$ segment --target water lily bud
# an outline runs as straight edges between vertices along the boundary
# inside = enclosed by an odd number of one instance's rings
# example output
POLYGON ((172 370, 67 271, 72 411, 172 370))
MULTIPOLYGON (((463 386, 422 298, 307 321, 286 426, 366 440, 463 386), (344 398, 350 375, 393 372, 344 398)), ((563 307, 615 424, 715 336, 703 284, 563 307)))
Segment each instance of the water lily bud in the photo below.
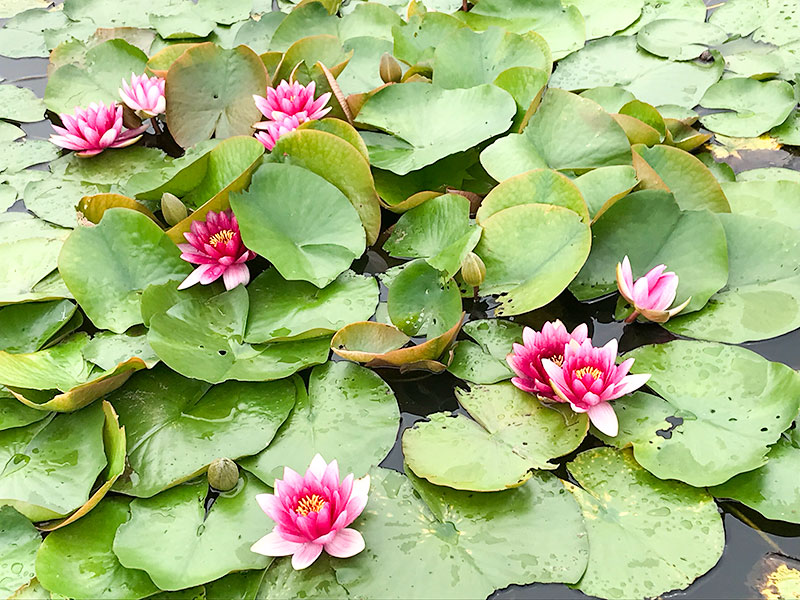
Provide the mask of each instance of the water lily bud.
POLYGON ((389 53, 384 53, 380 59, 379 72, 380 76, 384 83, 395 83, 400 82, 402 75, 402 68, 398 61, 389 53))
POLYGON ((227 458, 218 458, 211 463, 208 468, 207 476, 209 484, 215 489, 223 492, 233 489, 237 484, 239 477, 239 473, 238 466, 231 460, 227 458))
POLYGON ((169 226, 174 226, 188 216, 188 211, 186 207, 180 199, 174 195, 168 192, 162 194, 161 204, 161 208, 164 218, 169 226))
POLYGON ((479 287, 484 281, 486 270, 485 264, 479 256, 473 252, 469 252, 461 264, 461 274, 464 281, 467 285, 474 287, 479 287))

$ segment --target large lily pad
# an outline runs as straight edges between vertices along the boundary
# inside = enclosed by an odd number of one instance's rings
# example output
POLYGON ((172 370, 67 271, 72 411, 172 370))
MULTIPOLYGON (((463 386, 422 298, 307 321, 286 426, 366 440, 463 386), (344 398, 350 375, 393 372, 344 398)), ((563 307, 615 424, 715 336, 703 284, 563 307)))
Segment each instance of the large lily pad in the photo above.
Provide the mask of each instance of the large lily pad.
POLYGON ((555 169, 587 169, 615 165, 631 165, 631 147, 624 131, 596 102, 559 89, 550 88, 522 134, 512 134, 495 142, 481 154, 481 163, 491 176, 500 181, 530 170, 548 167, 555 169))
POLYGON ((795 428, 786 436, 780 439, 771 449, 767 457, 768 461, 765 465, 755 470, 738 475, 727 482, 710 490, 715 497, 734 499, 758 511, 766 518, 800 524, 800 492, 795 475, 800 464, 800 435, 795 428))
POLYGON ((644 0, 624 0, 614 4, 613 10, 608 10, 608 5, 602 0, 565 0, 563 4, 578 8, 585 19, 586 25, 586 39, 593 39, 611 35, 616 32, 624 29, 633 23, 641 16, 644 0))
POLYGON ((260 114, 252 99, 253 94, 263 95, 268 81, 267 71, 258 55, 246 46, 224 49, 212 43, 205 43, 189 48, 171 65, 167 74, 167 119, 170 131, 180 145, 187 148, 216 134, 218 138, 251 134, 251 125, 259 119, 260 114))
POLYGON ((629 354, 637 359, 632 368, 634 372, 652 374, 648 384, 661 398, 642 392, 616 401, 614 405, 620 421, 620 434, 607 441, 618 446, 633 445, 636 461, 661 479, 677 479, 695 486, 720 485, 735 475, 758 468, 766 463, 769 448, 791 424, 800 407, 800 376, 785 365, 773 363, 746 349, 713 343, 680 340, 660 345, 642 347, 629 354))
POLYGON ((728 277, 728 264, 727 247, 724 230, 716 215, 706 210, 681 211, 671 194, 662 191, 648 190, 631 194, 619 200, 604 213, 592 227, 592 251, 582 270, 570 285, 570 290, 580 300, 592 299, 617 290, 616 266, 626 254, 631 261, 634 277, 638 278, 658 264, 664 264, 680 278, 676 298, 676 305, 691 297, 690 303, 684 310, 690 312, 702 309, 711 297, 726 284, 728 277))
POLYGON ((448 371, 463 380, 479 384, 489 384, 512 378, 513 374, 505 359, 510 352, 514 343, 522 343, 522 325, 510 321, 495 319, 469 321, 462 329, 475 342, 468 340, 460 340, 455 347, 452 363, 448 366, 448 371))
POLYGON ((556 467, 549 460, 567 454, 579 446, 588 429, 588 420, 585 415, 577 415, 563 405, 546 406, 537 397, 520 390, 508 382, 487 386, 474 386, 468 391, 457 390, 458 400, 476 421, 457 415, 452 417, 443 412, 430 415, 430 421, 418 423, 403 434, 403 453, 410 470, 437 485, 443 485, 457 489, 484 492, 518 487, 530 478, 534 469, 551 469, 556 467))
POLYGON ((551 474, 537 472, 524 486, 503 492, 478 494, 435 486, 409 475, 411 483, 401 474, 377 468, 371 474, 370 498, 366 509, 353 525, 369 541, 365 550, 351 559, 332 561, 338 582, 356 597, 450 598, 487 596, 495 590, 509 585, 535 582, 575 582, 584 571, 588 550, 584 526, 575 503, 551 474))
POLYGON ((353 260, 362 254, 365 248, 365 232, 358 214, 346 196, 332 184, 313 172, 298 166, 266 163, 255 172, 248 191, 231 195, 231 205, 239 220, 243 242, 252 250, 267 258, 286 279, 308 281, 321 288, 326 286, 349 267, 353 260))
POLYGON ((320 336, 333 333, 350 323, 369 319, 374 313, 378 303, 379 291, 377 281, 371 277, 358 275, 351 271, 345 272, 323 289, 302 281, 285 281, 276 269, 268 269, 254 280, 248 287, 250 306, 244 340, 249 343, 259 343, 293 338, 300 339, 320 336))
POLYGON ((643 26, 639 31, 636 37, 639 46, 652 54, 673 60, 689 60, 697 58, 710 47, 716 46, 727 40, 728 35, 725 31, 710 23, 686 19, 657 19, 643 26))
POLYGON ((638 183, 635 169, 631 166, 622 165, 616 166, 603 167, 592 170, 575 179, 574 182, 583 196, 591 217, 594 221, 598 218, 615 202, 632 190, 638 183))
MULTIPOLYGON (((187 298, 161 312, 151 315, 148 339, 151 347, 165 364, 182 375, 215 384, 232 379, 243 381, 263 381, 284 378, 307 366, 324 362, 328 354, 329 338, 325 337, 295 341, 274 342, 255 346, 243 342, 249 309, 249 297, 244 286, 238 286, 232 290, 209 298, 203 292, 187 294, 187 298)), ((153 292, 157 296, 171 296, 169 289, 161 288, 153 292)))
POLYGON ((298 381, 298 397, 294 409, 269 446, 259 454, 239 462, 242 466, 256 475, 266 483, 272 485, 275 478, 282 478, 284 465, 303 473, 315 454, 319 453, 328 461, 336 459, 342 474, 353 473, 359 478, 384 458, 394 444, 399 421, 399 413, 394 394, 389 386, 375 373, 361 366, 347 362, 329 362, 311 371, 308 393, 298 381))
POLYGON ((638 143, 632 148, 638 156, 634 158, 637 174, 642 189, 660 189, 672 192, 682 210, 708 209, 714 212, 730 212, 730 207, 719 183, 712 173, 698 158, 687 152, 675 147, 660 145, 648 147, 638 143))
POLYGON ((19 122, 35 122, 44 119, 45 106, 32 90, 11 85, 0 85, 0 118, 4 119, 8 119, 19 122))
MULTIPOLYGON (((341 137, 330 132, 311 129, 303 129, 281 137, 270 155, 270 160, 286 162, 301 166, 319 175, 334 185, 350 200, 360 217, 367 235, 367 244, 371 245, 376 241, 380 230, 381 217, 378 197, 370 171, 368 159, 354 146, 341 137)), ((358 133, 344 122, 343 127, 349 128, 348 134, 359 140, 358 133)))
POLYGON ((121 597, 137 599, 152 595, 159 591, 144 571, 123 567, 112 550, 112 545, 117 528, 128 519, 130 499, 117 496, 104 499, 91 513, 79 521, 49 534, 36 557, 36 574, 39 581, 48 591, 78 600, 88 600, 104 597, 121 597))
POLYGON ((49 416, 51 413, 26 406, 18 401, 11 393, 4 388, 0 388, 0 431, 25 426, 40 421, 49 416))
POLYGON ((771 338, 788 332, 800 327, 800 275, 796 270, 796 264, 789 260, 776 260, 776 257, 796 256, 800 245, 800 231, 768 219, 738 215, 718 215, 725 230, 728 248, 729 274, 727 285, 711 298, 705 310, 683 317, 678 317, 667 324, 669 330, 682 335, 703 339, 733 343, 771 338))
POLYGON ((731 34, 739 34, 744 37, 752 34, 753 40, 778 45, 782 45, 800 39, 800 28, 796 22, 797 6, 792 0, 769 1, 765 0, 734 0, 713 13, 709 20, 731 34))
POLYGON ((629 451, 618 451, 607 448, 596 448, 582 453, 568 465, 569 471, 581 487, 565 483, 582 508, 588 533, 590 549, 588 567, 576 587, 588 595, 612 599, 655 597, 674 589, 684 589, 698 577, 711 569, 721 556, 725 542, 722 521, 713 499, 707 492, 677 482, 661 481, 638 466, 629 451))
POLYGON ((797 103, 792 86, 786 82, 777 80, 762 82, 749 78, 731 78, 717 82, 706 91, 700 103, 703 107, 713 109, 727 109, 726 111, 707 114, 700 119, 704 127, 718 134, 737 137, 756 137, 785 121, 797 103))
POLYGON ((493 83, 499 74, 509 68, 521 66, 533 67, 549 73, 552 67, 552 61, 547 44, 539 34, 532 32, 525 35, 520 35, 506 31, 498 27, 491 27, 484 32, 479 33, 466 28, 457 29, 438 44, 433 56, 433 84, 447 89, 468 88, 483 84, 493 83))
POLYGON ((497 316, 520 314, 547 304, 562 292, 582 267, 589 254, 591 234, 588 226, 576 212, 560 206, 539 204, 527 204, 504 209, 482 222, 483 235, 475 250, 486 265, 486 277, 480 288, 482 294, 498 294, 499 305, 496 310, 497 316))
POLYGON ((402 175, 430 164, 444 157, 467 149, 508 129, 516 112, 516 104, 510 94, 500 88, 486 84, 466 89, 447 90, 420 81, 387 86, 369 99, 358 114, 357 122, 380 129, 391 135, 370 132, 361 133, 369 149, 371 165, 402 175), (421 113, 416 109, 424 105, 427 109, 421 113))
POLYGON ((167 369, 159 368, 146 372, 131 380, 109 398, 120 416, 120 421, 126 428, 129 470, 115 485, 114 490, 140 497, 150 497, 164 489, 191 478, 204 470, 215 459, 222 456, 234 459, 255 454, 265 448, 289 414, 295 402, 295 387, 291 380, 252 383, 230 382, 214 386, 195 380, 187 379, 167 369))
POLYGON ((66 515, 86 502, 97 477, 106 465, 103 441, 104 414, 99 402, 75 413, 58 415, 27 426, 0 432, 0 462, 4 467, 0 472, 0 503, 13 506, 31 520, 38 521, 66 515))
POLYGON ((725 62, 718 56, 711 64, 687 61, 676 62, 655 56, 639 48, 634 37, 621 36, 604 38, 589 43, 582 49, 561 61, 550 82, 551 86, 571 90, 581 90, 602 86, 620 86, 634 94, 637 99, 653 105, 673 104, 687 108, 694 107, 709 87, 720 79, 725 62))
POLYGON ((26 584, 35 576, 34 565, 37 551, 41 543, 41 538, 36 529, 28 519, 10 506, 2 506, 0 510, 0 567, 3 573, 3 577, 0 581, 0 593, 7 597, 11 597, 17 589, 26 584))
POLYGON ((800 203, 800 182, 783 180, 761 181, 748 181, 722 182, 722 188, 731 206, 731 213, 768 219, 800 230, 800 211, 795 210, 800 203))
POLYGON ((68 300, 56 300, 48 302, 30 303, 8 306, 0 309, 0 349, 10 353, 27 353, 37 351, 72 320, 76 310, 76 305, 68 300))
POLYGON ((418 259, 400 267, 398 272, 392 273, 391 282, 388 283, 388 313, 392 323, 407 335, 423 334, 432 337, 444 334, 459 320, 462 310, 461 295, 454 281, 449 280, 423 260, 418 259))
POLYGON ((154 222, 140 212, 119 208, 106 210, 99 225, 92 227, 82 227, 74 230, 65 243, 59 257, 59 270, 66 284, 86 314, 96 327, 121 333, 133 325, 141 323, 140 300, 142 290, 149 285, 163 282, 169 279, 187 275, 191 270, 188 264, 180 259, 180 251, 154 222))
POLYGON ((271 562, 268 558, 250 551, 250 546, 264 534, 266 516, 254 499, 255 495, 272 491, 257 479, 245 472, 241 474, 237 487, 220 495, 207 512, 204 503, 208 487, 205 480, 180 485, 148 499, 135 499, 130 506, 131 518, 117 529, 112 549, 125 568, 144 570, 159 588, 167 590, 178 590, 214 580, 232 571, 251 569, 263 569, 271 562))
POLYGON ((384 244, 383 248, 393 256, 426 259, 428 264, 451 277, 459 270, 463 259, 474 247, 480 238, 481 230, 469 221, 470 205, 468 198, 455 194, 445 194, 429 200, 403 214, 393 228, 391 236, 384 244))

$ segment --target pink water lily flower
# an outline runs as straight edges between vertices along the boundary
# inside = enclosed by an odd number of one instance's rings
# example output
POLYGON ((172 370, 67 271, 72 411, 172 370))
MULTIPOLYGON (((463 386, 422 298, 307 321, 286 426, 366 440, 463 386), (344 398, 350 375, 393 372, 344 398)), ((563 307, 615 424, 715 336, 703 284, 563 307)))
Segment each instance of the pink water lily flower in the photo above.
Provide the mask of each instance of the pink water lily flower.
POLYGON ((250 279, 250 273, 245 261, 255 258, 256 254, 246 248, 242 242, 237 219, 230 210, 218 212, 208 211, 205 221, 196 220, 191 223, 190 231, 183 234, 189 243, 179 244, 178 246, 182 253, 180 257, 188 262, 200 265, 179 285, 178 290, 185 289, 199 283, 207 285, 222 277, 227 290, 231 290, 240 284, 246 285, 250 279))
POLYGON ((57 135, 51 135, 50 140, 55 145, 71 150, 77 151, 77 155, 81 157, 87 157, 96 155, 108 148, 121 148, 135 143, 147 127, 144 125, 136 129, 123 131, 122 112, 122 107, 115 104, 107 106, 101 102, 90 104, 88 108, 75 107, 73 115, 65 113, 59 115, 64 127, 52 125, 57 135))
POLYGON ((617 350, 617 342, 614 338, 601 348, 592 346, 591 340, 587 339, 582 342, 570 341, 565 348, 563 363, 559 365, 551 360, 545 358, 542 362, 553 390, 560 401, 569 403, 573 411, 579 413, 587 413, 593 425, 601 432, 612 437, 618 434, 618 420, 609 401, 616 399, 639 388, 649 380, 650 374, 627 375, 635 359, 628 359, 616 366, 617 350))
POLYGON ((256 123, 253 127, 261 131, 256 132, 255 137, 264 145, 267 150, 272 150, 280 137, 298 128, 301 123, 296 115, 283 118, 281 121, 267 121, 256 123))
POLYGON ((268 120, 275 121, 281 121, 287 117, 296 116, 301 123, 310 120, 320 119, 332 109, 329 107, 325 108, 331 96, 330 92, 322 94, 319 98, 315 99, 315 82, 310 82, 306 87, 296 81, 291 83, 284 80, 276 88, 268 87, 266 98, 257 95, 253 96, 257 107, 268 120))
POLYGON ((513 352, 506 357, 507 363, 517 376, 511 380, 514 385, 523 391, 541 396, 546 399, 557 400, 546 373, 542 364, 542 359, 549 359, 558 365, 562 365, 565 346, 573 339, 580 343, 587 339, 588 329, 586 324, 579 325, 570 334, 560 320, 553 322, 546 322, 540 333, 528 327, 523 329, 523 344, 513 344, 513 352))
POLYGON ((655 322, 662 323, 680 312, 689 304, 691 297, 675 308, 669 309, 675 299, 680 278, 673 272, 664 272, 666 268, 665 264, 658 265, 634 282, 631 267, 628 256, 625 256, 622 262, 617 264, 616 275, 618 288, 622 297, 634 308, 634 312, 625 320, 630 324, 640 315, 646 319, 655 322))
POLYGON ((166 108, 165 87, 165 79, 160 77, 148 77, 144 74, 139 76, 132 73, 130 83, 123 79, 119 93, 124 103, 133 110, 148 118, 164 113, 166 108))
POLYGON ((361 514, 367 503, 370 482, 369 475, 355 481, 352 473, 340 482, 337 460, 327 464, 318 453, 313 459, 304 476, 285 466, 283 480, 274 481, 274 494, 259 494, 255 498, 263 510, 275 523, 274 529, 252 545, 251 550, 262 555, 277 557, 292 555, 292 567, 297 570, 310 566, 320 555, 323 550, 332 557, 346 558, 356 555, 366 547, 362 534, 348 526, 361 514))

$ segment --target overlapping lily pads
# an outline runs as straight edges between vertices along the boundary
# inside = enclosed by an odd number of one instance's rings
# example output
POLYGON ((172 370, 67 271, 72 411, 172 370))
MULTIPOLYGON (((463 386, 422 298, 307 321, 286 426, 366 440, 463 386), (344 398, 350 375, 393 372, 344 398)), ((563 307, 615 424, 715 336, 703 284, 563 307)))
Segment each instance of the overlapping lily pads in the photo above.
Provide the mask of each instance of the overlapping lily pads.
POLYGON ((511 321, 493 319, 471 321, 463 326, 463 331, 475 342, 465 339, 459 341, 455 347, 453 359, 447 370, 463 380, 480 384, 489 384, 511 378, 513 374, 505 360, 514 343, 522 343, 522 326, 511 321))

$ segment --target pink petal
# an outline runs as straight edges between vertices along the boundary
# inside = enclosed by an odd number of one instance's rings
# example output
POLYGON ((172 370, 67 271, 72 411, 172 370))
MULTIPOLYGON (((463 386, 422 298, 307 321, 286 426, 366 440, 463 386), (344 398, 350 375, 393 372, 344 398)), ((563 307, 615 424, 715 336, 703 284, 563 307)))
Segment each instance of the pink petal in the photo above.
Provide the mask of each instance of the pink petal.
POLYGON ((347 528, 339 531, 333 539, 324 545, 325 551, 331 556, 339 558, 349 558, 361 552, 365 547, 365 542, 362 535, 357 530, 347 528))
POLYGON ((323 549, 322 545, 311 542, 302 545, 292 556, 292 567, 296 570, 302 570, 314 563, 321 553, 323 549))
POLYGON ((281 537, 278 532, 273 531, 256 541, 251 547, 251 551, 262 555, 276 557, 292 555, 301 551, 304 545, 286 540, 281 537))
POLYGON ((606 435, 613 437, 618 434, 618 420, 612 406, 607 402, 601 402, 601 403, 591 407, 587 411, 591 423, 600 431, 606 435))
POLYGON ((223 274, 223 280, 227 291, 233 289, 239 285, 248 285, 250 278, 249 268, 243 264, 236 264, 228 267, 223 274))
POLYGON ((624 377, 622 381, 614 387, 611 397, 606 400, 615 399, 632 392, 640 388, 650 379, 651 375, 649 374, 637 374, 624 377))
POLYGON ((317 479, 321 481, 325 473, 326 469, 328 465, 318 452, 314 457, 308 469, 308 471, 314 475, 317 479))

